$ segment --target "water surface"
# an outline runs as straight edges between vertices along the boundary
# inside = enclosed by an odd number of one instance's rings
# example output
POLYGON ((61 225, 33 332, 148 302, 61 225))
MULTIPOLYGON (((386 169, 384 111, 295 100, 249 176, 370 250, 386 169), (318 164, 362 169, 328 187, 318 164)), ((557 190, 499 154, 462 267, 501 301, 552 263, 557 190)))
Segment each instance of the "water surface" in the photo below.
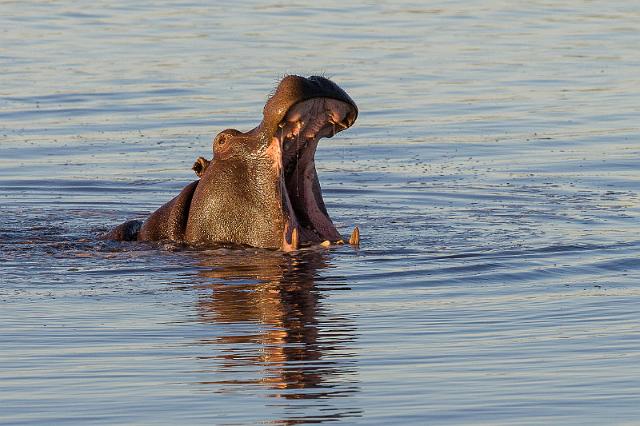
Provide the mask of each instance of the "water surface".
POLYGON ((81 6, 74 2, 3 2, 0 31, 0 422, 11 424, 308 424, 332 421, 372 424, 632 424, 640 418, 640 236, 640 52, 640 8, 632 2, 529 2, 525 7, 506 2, 330 2, 318 7, 299 2, 96 2, 81 6), (364 237, 359 251, 346 246, 287 255, 261 250, 192 250, 174 246, 96 241, 96 235, 127 219, 146 216, 195 178, 189 167, 198 156, 209 156, 211 138, 229 126, 247 130, 259 122, 263 103, 283 73, 325 74, 340 84, 361 107, 355 127, 320 145, 316 158, 327 208, 344 234, 358 223, 364 237))

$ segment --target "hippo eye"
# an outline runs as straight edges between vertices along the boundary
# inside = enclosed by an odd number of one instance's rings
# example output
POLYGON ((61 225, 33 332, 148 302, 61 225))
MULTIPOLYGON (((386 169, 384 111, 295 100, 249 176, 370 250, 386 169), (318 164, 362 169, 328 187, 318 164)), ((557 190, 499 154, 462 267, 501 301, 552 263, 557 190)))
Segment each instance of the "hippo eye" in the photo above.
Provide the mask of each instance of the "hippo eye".
POLYGON ((221 145, 219 146, 224 145, 227 140, 228 139, 233 138, 233 137, 241 134, 241 132, 237 130, 233 129, 226 129, 218 134, 214 140, 214 144, 221 145))

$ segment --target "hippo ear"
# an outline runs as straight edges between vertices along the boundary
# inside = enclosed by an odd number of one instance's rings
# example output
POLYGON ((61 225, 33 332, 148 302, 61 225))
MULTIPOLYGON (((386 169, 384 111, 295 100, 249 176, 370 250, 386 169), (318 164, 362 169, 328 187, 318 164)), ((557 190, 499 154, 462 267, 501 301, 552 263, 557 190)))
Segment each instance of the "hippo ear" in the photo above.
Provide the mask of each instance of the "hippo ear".
POLYGON ((204 157, 198 157, 196 161, 194 163, 192 167, 192 168, 198 177, 202 177, 206 169, 209 165, 210 161, 205 159, 204 157))

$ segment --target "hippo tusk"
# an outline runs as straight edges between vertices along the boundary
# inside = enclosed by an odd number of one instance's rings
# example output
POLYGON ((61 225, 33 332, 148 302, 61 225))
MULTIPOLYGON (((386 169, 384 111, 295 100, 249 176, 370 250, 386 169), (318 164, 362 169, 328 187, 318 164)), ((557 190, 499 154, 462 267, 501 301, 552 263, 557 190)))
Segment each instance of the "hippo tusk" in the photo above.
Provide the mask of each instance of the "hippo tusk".
POLYGON ((359 246, 360 242, 360 234, 358 226, 355 226, 351 235, 349 239, 349 244, 355 246, 359 246))
POLYGON ((299 240, 298 231, 297 227, 295 227, 292 232, 291 239, 291 249, 294 250, 298 250, 299 246, 299 240))

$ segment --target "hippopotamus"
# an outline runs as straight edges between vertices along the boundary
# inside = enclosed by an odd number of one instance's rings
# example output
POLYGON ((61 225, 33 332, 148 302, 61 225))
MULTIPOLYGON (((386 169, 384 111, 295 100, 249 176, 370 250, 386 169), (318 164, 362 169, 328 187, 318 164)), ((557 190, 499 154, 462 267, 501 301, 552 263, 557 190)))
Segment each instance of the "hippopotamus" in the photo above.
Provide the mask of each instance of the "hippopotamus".
MULTIPOLYGON (((331 138, 339 132, 352 126, 358 115, 358 108, 349 95, 333 81, 321 76, 303 77, 290 74, 282 79, 274 93, 265 104, 261 124, 245 133, 232 128, 221 131, 212 141, 213 155, 212 161, 199 156, 193 167, 199 179, 189 184, 174 198, 159 208, 144 221, 134 220, 123 223, 105 235, 106 239, 136 241, 158 241, 165 240, 197 246, 203 245, 228 244, 289 251, 296 250, 303 246, 339 244, 344 242, 329 216, 323 200, 314 158, 318 142, 323 137, 331 138)), ((359 244, 359 231, 356 227, 349 241, 353 244, 359 244)))

